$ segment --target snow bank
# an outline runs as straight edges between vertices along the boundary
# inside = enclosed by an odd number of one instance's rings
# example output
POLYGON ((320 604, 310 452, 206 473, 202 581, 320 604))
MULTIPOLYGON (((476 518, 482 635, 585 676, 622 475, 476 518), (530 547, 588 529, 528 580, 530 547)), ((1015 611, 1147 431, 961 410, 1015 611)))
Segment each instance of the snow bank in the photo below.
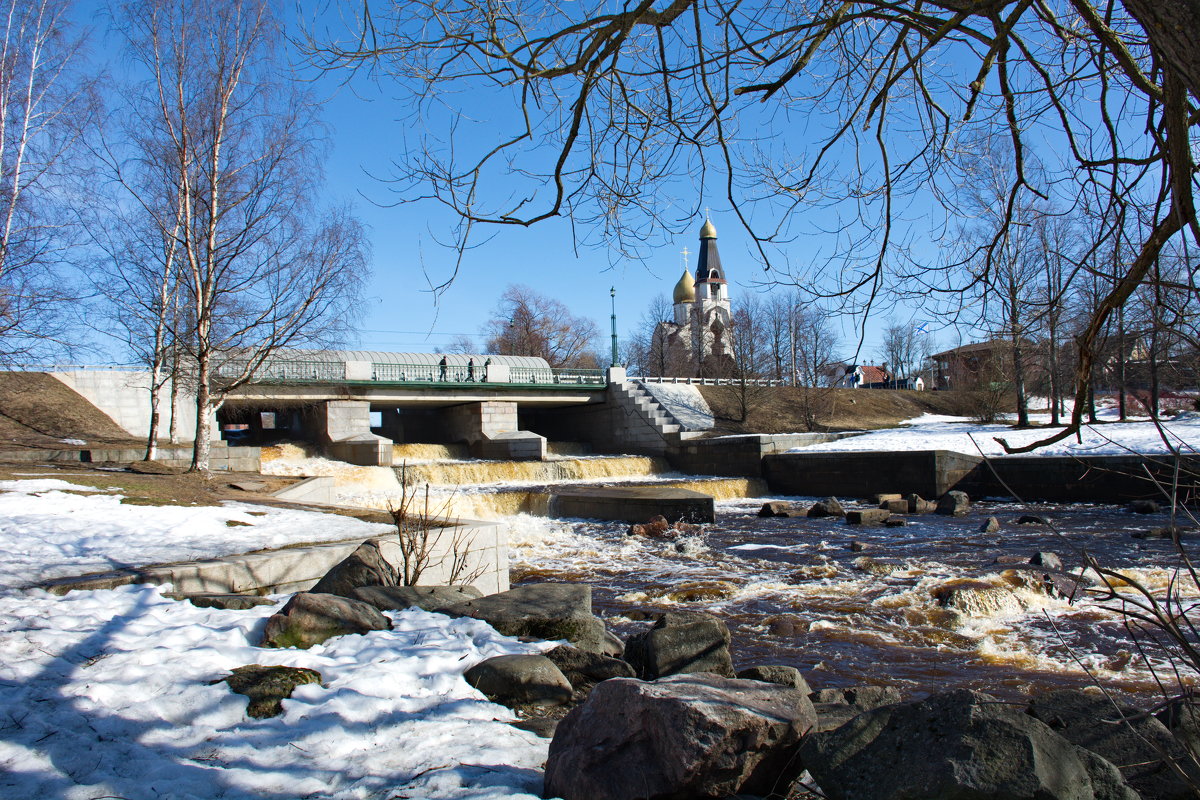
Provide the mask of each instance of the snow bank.
POLYGON ((203 609, 165 599, 156 588, 141 586, 101 592, 76 592, 60 598, 36 590, 0 596, 0 797, 87 800, 98 797, 199 799, 390 798, 538 798, 548 742, 503 723, 512 713, 486 700, 460 677, 464 670, 488 657, 539 649, 501 636, 484 623, 412 610, 390 614, 396 629, 336 638, 308 650, 258 648, 249 644, 271 608, 242 611, 203 609), (325 684, 299 687, 279 718, 255 721, 245 714, 247 699, 211 682, 246 664, 283 665, 318 669, 325 684))
POLYGON ((656 401, 669 411, 676 420, 688 431, 698 431, 711 429, 714 425, 714 418, 711 410, 697 387, 689 384, 670 384, 645 382, 640 384, 656 401))
POLYGON ((0 550, 6 556, 0 563, 0 590, 31 585, 45 580, 125 567, 222 556, 294 544, 371 537, 389 529, 385 526, 336 515, 235 503, 207 507, 145 506, 122 504, 120 495, 56 480, 0 481, 0 550))
MULTIPOLYGON (((928 414, 905 422, 899 428, 869 432, 855 437, 794 449, 790 452, 908 451, 943 449, 972 455, 1005 456, 1004 450, 995 438, 1003 438, 1012 446, 1024 445, 1044 438, 1062 429, 1048 426, 1034 429, 1016 430, 1005 424, 977 424, 962 418, 928 414)), ((1034 455, 1098 455, 1159 454, 1167 452, 1163 433, 1174 448, 1181 448, 1186 452, 1200 452, 1200 419, 1194 414, 1185 414, 1162 425, 1162 432, 1150 421, 1116 422, 1085 426, 1081 432, 1082 442, 1073 437, 1035 451, 1034 455)))

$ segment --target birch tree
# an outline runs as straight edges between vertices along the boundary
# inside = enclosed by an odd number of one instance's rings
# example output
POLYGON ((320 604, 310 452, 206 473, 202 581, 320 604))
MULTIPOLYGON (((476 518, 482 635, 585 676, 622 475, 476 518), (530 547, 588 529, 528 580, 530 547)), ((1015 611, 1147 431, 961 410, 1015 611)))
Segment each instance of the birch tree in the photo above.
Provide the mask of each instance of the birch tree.
POLYGON ((281 348, 321 346, 344 333, 366 266, 363 226, 345 209, 324 209, 315 200, 321 185, 322 131, 316 103, 285 66, 279 51, 283 36, 272 4, 266 0, 220 0, 199 5, 183 0, 152 0, 124 5, 121 12, 130 57, 149 76, 134 96, 147 131, 116 171, 118 180, 148 221, 150 262, 175 270, 190 333, 184 350, 196 389, 197 422, 192 469, 208 471, 213 417, 228 394, 252 379, 265 362, 281 348))
POLYGON ((61 0, 5 0, 0 3, 0 361, 41 356, 68 343, 65 338, 67 302, 73 297, 61 270, 78 238, 78 229, 63 199, 68 175, 78 168, 81 140, 95 122, 97 105, 94 82, 80 72, 82 39, 72 32, 67 22, 70 4, 61 0))

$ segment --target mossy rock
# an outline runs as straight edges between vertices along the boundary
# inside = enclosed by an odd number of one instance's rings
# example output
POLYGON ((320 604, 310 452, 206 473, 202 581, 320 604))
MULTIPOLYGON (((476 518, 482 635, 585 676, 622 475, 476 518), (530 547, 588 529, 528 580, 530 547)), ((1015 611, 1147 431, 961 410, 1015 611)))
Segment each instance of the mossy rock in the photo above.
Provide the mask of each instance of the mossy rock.
POLYGON ((282 700, 290 698, 295 687, 306 684, 320 684, 322 680, 320 673, 313 669, 282 666, 264 666, 255 664, 235 668, 230 675, 212 682, 213 684, 223 682, 227 683, 232 691, 251 698, 246 712, 253 718, 270 718, 282 713, 282 700))

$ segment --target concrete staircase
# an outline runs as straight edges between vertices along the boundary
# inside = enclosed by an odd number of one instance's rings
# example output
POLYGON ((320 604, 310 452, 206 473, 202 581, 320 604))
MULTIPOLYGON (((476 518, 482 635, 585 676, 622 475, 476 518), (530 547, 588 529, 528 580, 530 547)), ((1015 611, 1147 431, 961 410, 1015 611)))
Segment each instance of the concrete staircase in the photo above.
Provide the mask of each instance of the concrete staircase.
POLYGON ((669 443, 678 443, 683 427, 674 416, 638 383, 628 381, 612 386, 614 394, 620 406, 627 411, 635 413, 652 432, 651 436, 657 436, 660 442, 669 443))

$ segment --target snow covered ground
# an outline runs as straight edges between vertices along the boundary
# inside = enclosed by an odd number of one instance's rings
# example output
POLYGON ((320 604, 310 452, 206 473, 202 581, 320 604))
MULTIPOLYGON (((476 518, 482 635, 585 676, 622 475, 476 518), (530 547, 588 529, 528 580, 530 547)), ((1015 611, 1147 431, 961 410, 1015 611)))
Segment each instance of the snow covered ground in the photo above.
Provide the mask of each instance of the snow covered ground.
POLYGON ((385 530, 386 526, 335 515, 234 503, 211 507, 140 506, 123 504, 117 492, 106 492, 56 479, 0 481, 0 551, 6 554, 0 562, 0 589, 31 585, 52 578, 85 574, 123 567, 215 557, 292 544, 370 537, 385 530))
POLYGON ((503 723, 512 713, 488 701, 461 678, 463 670, 494 655, 534 651, 537 647, 500 636, 488 624, 412 610, 390 614, 396 629, 334 638, 309 650, 257 648, 251 644, 271 608, 236 611, 201 609, 163 597, 158 589, 143 586, 55 597, 35 589, 0 596, 0 798, 163 800, 260 799, 539 798, 547 741, 503 723), (216 680, 245 664, 298 666, 319 670, 325 684, 298 687, 279 718, 256 720, 245 715, 247 699, 216 680))
MULTIPOLYGON (((1031 419, 1048 426, 1017 431, 1005 424, 977 424, 962 418, 927 414, 905 422, 898 428, 875 431, 831 442, 794 449, 792 452, 905 451, 943 449, 972 455, 1005 456, 1005 451, 995 439, 1003 438, 1012 446, 1024 445, 1045 438, 1061 429, 1048 427, 1049 415, 1031 415, 1031 419)), ((1126 455, 1131 453, 1154 454, 1168 452, 1163 434, 1173 447, 1188 452, 1200 452, 1200 413, 1187 412, 1159 427, 1147 420, 1121 423, 1113 421, 1082 428, 1082 442, 1073 437, 1034 451, 1030 455, 1126 455)), ((1102 421, 1107 417, 1115 418, 1115 411, 1105 411, 1099 415, 1102 421)))
POLYGON ((536 798, 540 793, 547 741, 505 724, 512 712, 487 700, 460 677, 467 668, 494 655, 536 651, 542 647, 502 637, 484 623, 412 610, 390 614, 396 629, 336 638, 308 650, 259 648, 253 645, 272 607, 232 611, 199 608, 163 597, 161 589, 143 586, 56 596, 16 586, 33 579, 110 567, 219 555, 294 542, 372 535, 376 526, 337 516, 239 505, 187 508, 122 505, 117 496, 56 480, 0 482, 0 542, 7 556, 0 578, 0 798, 79 799, 331 798, 536 798), (325 684, 299 687, 278 718, 254 721, 245 714, 247 699, 211 682, 246 664, 301 666, 320 671, 325 684))

